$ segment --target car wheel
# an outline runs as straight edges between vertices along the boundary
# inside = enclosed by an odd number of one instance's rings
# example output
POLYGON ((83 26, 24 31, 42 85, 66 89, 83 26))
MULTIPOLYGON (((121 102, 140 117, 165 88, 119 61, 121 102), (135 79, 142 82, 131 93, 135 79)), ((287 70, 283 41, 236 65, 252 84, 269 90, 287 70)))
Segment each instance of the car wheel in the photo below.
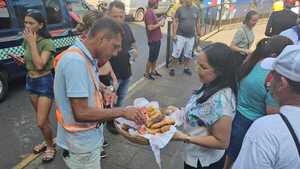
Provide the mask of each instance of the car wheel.
POLYGON ((6 74, 4 72, 0 72, 0 102, 4 100, 7 95, 8 89, 8 80, 6 74))
POLYGON ((135 18, 134 16, 135 21, 136 21, 140 22, 144 20, 144 9, 141 8, 137 10, 135 14, 135 18))

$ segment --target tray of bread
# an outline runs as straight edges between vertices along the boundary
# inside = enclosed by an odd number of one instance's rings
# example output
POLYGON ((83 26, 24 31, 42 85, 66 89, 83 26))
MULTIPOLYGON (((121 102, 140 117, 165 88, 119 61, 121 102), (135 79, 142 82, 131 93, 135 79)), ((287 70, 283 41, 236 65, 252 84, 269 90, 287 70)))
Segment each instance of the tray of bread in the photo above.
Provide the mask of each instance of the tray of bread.
POLYGON ((136 126, 133 124, 127 123, 123 123, 117 120, 115 120, 116 130, 117 128, 118 132, 128 140, 134 143, 140 144, 143 145, 148 145, 149 143, 148 139, 144 137, 146 134, 157 135, 158 137, 169 131, 171 127, 175 125, 175 120, 172 119, 168 116, 172 110, 172 108, 166 108, 160 109, 154 106, 150 105, 143 108, 142 107, 142 111, 145 113, 147 117, 147 121, 145 125, 140 126, 136 126))

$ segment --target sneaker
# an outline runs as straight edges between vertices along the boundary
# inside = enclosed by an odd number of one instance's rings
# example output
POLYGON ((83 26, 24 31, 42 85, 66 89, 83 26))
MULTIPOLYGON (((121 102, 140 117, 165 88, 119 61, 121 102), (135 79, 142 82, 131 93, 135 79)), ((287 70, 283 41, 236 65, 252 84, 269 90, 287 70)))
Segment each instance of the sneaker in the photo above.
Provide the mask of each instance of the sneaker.
POLYGON ((103 159, 107 157, 107 155, 105 151, 102 151, 100 155, 101 158, 103 159))
POLYGON ((183 72, 187 75, 191 76, 192 74, 191 70, 189 68, 185 68, 183 72))
POLYGON ((105 139, 102 146, 104 148, 108 146, 109 145, 107 141, 105 139))
POLYGON ((155 78, 150 74, 144 74, 144 77, 147 79, 151 80, 155 80, 155 78))
POLYGON ((175 76, 175 70, 174 69, 170 69, 169 74, 171 76, 175 76))
POLYGON ((155 71, 152 72, 151 75, 161 77, 163 76, 155 70, 155 71))
POLYGON ((109 132, 113 134, 119 134, 117 130, 113 121, 107 121, 106 127, 109 132))

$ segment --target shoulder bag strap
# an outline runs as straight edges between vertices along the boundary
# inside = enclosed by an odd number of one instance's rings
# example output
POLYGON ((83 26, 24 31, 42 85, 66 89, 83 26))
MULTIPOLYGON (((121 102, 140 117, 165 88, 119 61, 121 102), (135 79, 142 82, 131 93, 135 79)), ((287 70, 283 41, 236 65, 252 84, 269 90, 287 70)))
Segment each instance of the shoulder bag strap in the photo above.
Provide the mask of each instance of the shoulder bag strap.
POLYGON ((249 38, 247 34, 247 30, 246 32, 243 26, 242 29, 248 42, 247 47, 248 45, 248 49, 250 49, 250 42, 249 38))
POLYGON ((283 121, 284 121, 290 132, 290 134, 291 134, 297 148, 299 156, 300 158, 300 144, 298 139, 295 133, 295 132, 292 127, 286 116, 281 113, 278 114, 281 116, 281 117, 283 121))

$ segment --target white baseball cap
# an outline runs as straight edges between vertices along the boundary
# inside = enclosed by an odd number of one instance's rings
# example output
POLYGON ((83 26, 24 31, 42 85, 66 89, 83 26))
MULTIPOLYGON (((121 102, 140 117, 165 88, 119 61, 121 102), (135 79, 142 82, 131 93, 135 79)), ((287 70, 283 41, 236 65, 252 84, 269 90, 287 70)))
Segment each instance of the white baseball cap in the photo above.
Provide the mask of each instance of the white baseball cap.
POLYGON ((281 53, 277 58, 267 58, 262 61, 261 66, 264 69, 269 70, 273 70, 280 74, 281 75, 291 80, 296 82, 300 82, 300 45, 290 45, 286 47, 285 47, 283 51, 281 53))

